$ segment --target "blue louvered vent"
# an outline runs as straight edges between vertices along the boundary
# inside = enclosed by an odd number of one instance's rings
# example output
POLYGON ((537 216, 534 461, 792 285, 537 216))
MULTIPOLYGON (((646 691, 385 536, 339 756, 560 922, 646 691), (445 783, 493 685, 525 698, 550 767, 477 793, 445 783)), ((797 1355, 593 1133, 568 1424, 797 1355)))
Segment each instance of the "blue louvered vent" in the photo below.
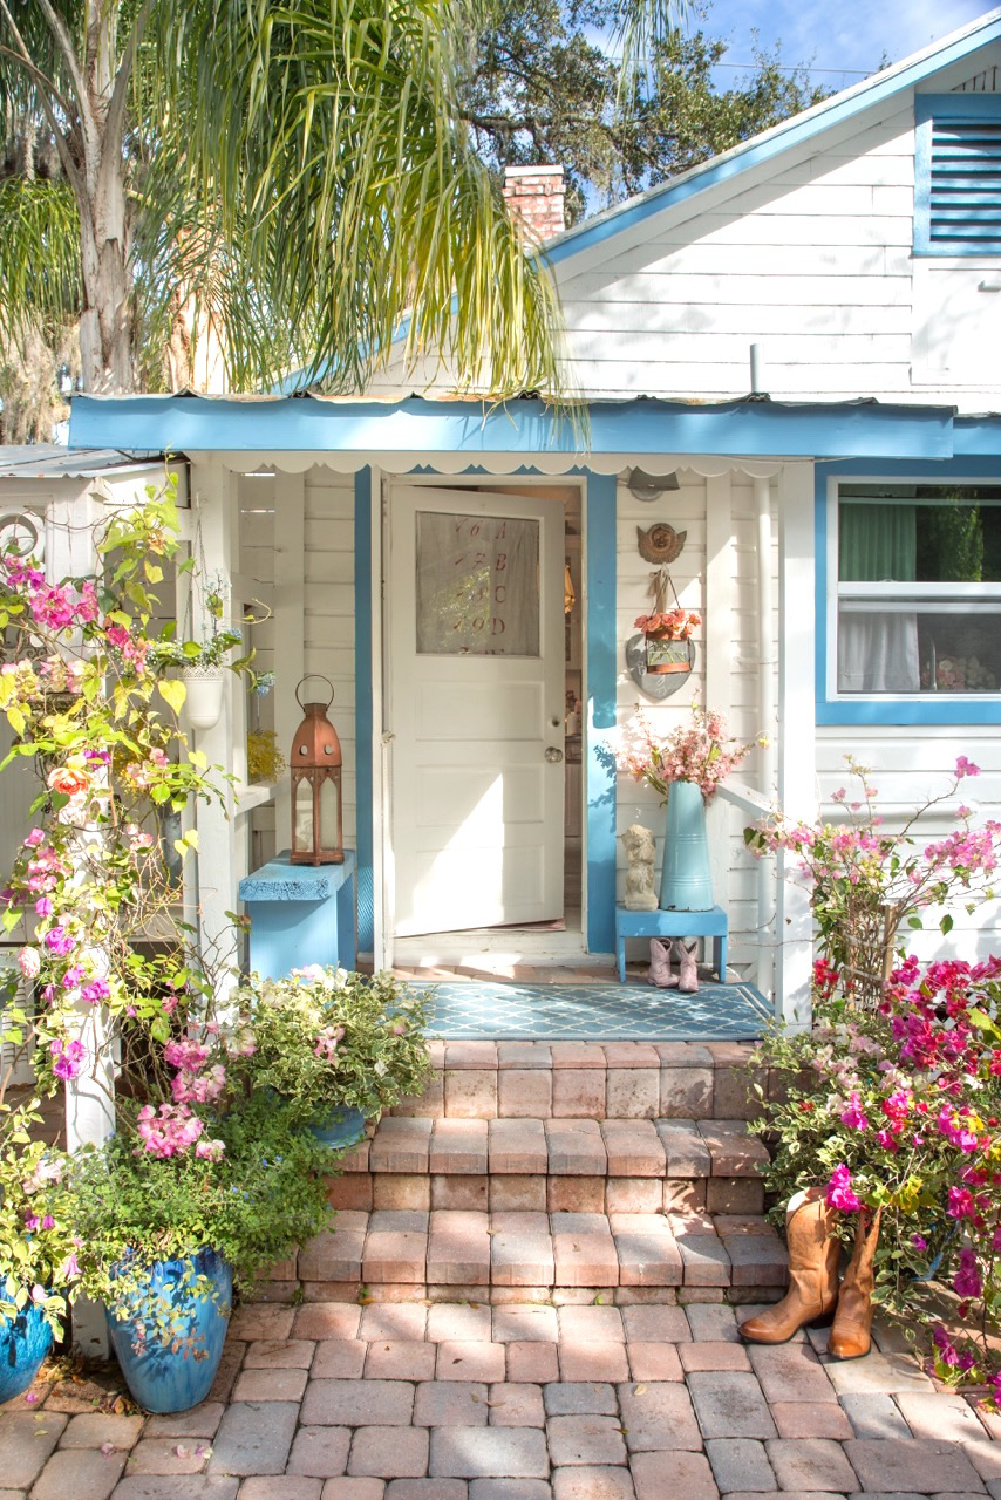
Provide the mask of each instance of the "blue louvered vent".
POLYGON ((943 252, 966 253, 996 253, 1001 250, 1001 121, 936 121, 932 127, 930 190, 928 226, 930 247, 943 252))

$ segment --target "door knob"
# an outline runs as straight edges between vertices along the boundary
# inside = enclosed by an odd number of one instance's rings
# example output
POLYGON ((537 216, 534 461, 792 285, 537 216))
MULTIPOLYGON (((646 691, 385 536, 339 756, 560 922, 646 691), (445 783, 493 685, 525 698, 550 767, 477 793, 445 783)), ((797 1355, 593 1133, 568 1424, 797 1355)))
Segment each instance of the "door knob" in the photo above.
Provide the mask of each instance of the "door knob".
POLYGON ((557 747, 550 746, 545 749, 545 759, 547 763, 554 764, 559 763, 563 760, 564 756, 563 750, 557 747))

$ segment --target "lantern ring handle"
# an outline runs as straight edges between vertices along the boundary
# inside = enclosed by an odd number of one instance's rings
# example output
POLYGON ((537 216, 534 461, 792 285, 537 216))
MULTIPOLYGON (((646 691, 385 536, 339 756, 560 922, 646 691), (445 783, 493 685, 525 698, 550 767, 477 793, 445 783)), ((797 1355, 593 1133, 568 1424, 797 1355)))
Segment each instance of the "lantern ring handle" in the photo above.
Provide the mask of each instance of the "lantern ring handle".
POLYGON ((300 680, 295 690, 295 698, 300 707, 305 713, 305 707, 300 696, 300 690, 305 682, 312 678, 324 681, 327 685, 330 691, 330 696, 324 708, 328 709, 334 700, 335 692, 333 685, 330 680, 321 674, 313 673, 307 673, 300 680))

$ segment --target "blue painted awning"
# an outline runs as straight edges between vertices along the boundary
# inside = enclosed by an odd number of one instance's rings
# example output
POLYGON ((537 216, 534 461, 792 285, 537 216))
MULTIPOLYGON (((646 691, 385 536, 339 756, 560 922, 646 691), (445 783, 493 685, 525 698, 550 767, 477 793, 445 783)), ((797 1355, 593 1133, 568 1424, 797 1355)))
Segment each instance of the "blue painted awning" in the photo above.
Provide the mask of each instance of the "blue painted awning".
MULTIPOLYGON (((470 400, 437 401, 415 396, 389 403, 316 397, 80 396, 73 398, 70 421, 70 447, 112 447, 181 453, 262 452, 357 453, 361 463, 373 455, 459 453, 474 458, 491 454, 552 454, 585 459, 593 455, 707 454, 725 457, 949 459, 956 452, 954 407, 880 403, 875 401, 799 404, 754 398, 718 403, 672 402, 650 398, 589 404, 590 433, 586 452, 571 421, 537 398, 524 397, 495 408, 470 400)), ((1001 437, 1001 424, 990 418, 986 443, 1001 437)))

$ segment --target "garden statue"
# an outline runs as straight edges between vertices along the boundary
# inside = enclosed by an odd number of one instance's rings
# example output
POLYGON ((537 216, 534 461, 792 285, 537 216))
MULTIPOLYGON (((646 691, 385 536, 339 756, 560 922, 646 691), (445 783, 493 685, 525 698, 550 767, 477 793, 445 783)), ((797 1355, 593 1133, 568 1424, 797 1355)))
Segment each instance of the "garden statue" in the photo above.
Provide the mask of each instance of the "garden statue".
POLYGON ((642 825, 634 824, 629 827, 621 837, 625 846, 627 862, 625 908, 631 911, 655 911, 658 907, 658 897, 654 890, 654 868, 655 846, 653 833, 642 825))

